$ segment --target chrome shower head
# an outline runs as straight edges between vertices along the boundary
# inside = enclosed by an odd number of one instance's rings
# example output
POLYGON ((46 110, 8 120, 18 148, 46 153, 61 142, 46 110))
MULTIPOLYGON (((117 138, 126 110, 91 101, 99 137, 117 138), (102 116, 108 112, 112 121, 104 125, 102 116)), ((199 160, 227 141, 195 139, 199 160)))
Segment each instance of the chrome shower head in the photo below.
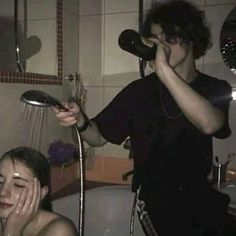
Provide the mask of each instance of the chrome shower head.
POLYGON ((68 111, 68 109, 57 99, 53 97, 42 91, 38 90, 31 90, 24 92, 21 97, 20 100, 25 103, 28 104, 35 106, 45 107, 49 107, 54 106, 58 108, 63 110, 68 111))

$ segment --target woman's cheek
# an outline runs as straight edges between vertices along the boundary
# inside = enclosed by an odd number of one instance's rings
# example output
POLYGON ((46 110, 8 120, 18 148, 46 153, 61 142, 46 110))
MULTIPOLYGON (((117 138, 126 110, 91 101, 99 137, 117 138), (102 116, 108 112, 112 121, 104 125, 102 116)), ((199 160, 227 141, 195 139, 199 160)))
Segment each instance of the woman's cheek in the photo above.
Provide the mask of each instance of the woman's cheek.
POLYGON ((17 202, 19 200, 22 190, 20 192, 19 190, 15 192, 17 193, 15 194, 17 202))

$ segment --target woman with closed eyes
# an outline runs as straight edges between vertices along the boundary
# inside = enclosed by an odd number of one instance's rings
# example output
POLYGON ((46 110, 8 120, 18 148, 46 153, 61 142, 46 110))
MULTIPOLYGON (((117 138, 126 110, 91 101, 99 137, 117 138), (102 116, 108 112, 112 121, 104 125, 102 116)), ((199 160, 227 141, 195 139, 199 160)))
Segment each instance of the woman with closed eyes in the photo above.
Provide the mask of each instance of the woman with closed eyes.
POLYGON ((0 210, 1 230, 0 235, 5 236, 38 236, 42 235, 47 236, 53 235, 62 236, 76 236, 76 229, 72 222, 66 218, 53 212, 50 197, 50 167, 46 158, 39 152, 33 149, 26 147, 17 147, 5 153, 0 160, 0 210))

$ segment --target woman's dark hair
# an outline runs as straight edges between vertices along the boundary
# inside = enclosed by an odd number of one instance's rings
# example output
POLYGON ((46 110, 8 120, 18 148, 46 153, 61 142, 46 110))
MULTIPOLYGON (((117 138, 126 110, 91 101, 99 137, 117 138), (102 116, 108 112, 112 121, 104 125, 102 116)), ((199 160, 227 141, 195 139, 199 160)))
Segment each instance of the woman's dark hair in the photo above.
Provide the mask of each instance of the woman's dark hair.
POLYGON ((166 39, 172 39, 181 38, 182 42, 187 44, 192 43, 193 45, 193 54, 195 59, 199 58, 205 54, 207 49, 211 46, 210 37, 210 33, 209 29, 206 25, 203 12, 199 10, 193 5, 187 2, 180 0, 175 0, 162 3, 158 3, 153 6, 149 11, 146 16, 146 17, 141 34, 145 37, 151 37, 151 24, 159 24, 163 31, 166 36, 166 39))
POLYGON ((3 159, 7 158, 11 158, 12 162, 18 161, 20 162, 28 168, 29 168, 35 177, 39 180, 41 187, 46 186, 47 186, 49 191, 48 192, 44 198, 41 203, 41 208, 48 211, 52 211, 51 192, 50 166, 49 163, 47 159, 43 154, 36 150, 28 147, 18 147, 13 149, 12 149, 3 154, 2 158, 0 159, 0 163, 3 159))

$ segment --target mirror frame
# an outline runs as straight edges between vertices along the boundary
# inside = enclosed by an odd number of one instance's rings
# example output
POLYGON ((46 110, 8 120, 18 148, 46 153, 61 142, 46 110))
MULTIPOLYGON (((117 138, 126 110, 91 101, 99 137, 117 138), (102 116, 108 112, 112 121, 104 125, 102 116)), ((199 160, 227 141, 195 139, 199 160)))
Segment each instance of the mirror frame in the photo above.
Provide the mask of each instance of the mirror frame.
POLYGON ((236 66, 235 62, 236 58, 235 51, 236 53, 236 43, 234 35, 232 37, 232 29, 228 28, 230 27, 235 28, 235 25, 230 26, 229 23, 229 22, 235 23, 235 20, 236 6, 234 6, 227 15, 225 19, 221 28, 219 42, 221 55, 223 60, 225 64, 235 76, 236 74, 236 66), (230 18, 233 18, 233 22, 232 19, 230 21, 230 18))
POLYGON ((56 24, 57 56, 57 75, 41 74, 38 73, 20 72, 8 70, 4 70, 0 69, 0 83, 12 83, 33 84, 39 84, 58 85, 62 85, 62 76, 63 68, 62 64, 63 60, 63 51, 62 42, 63 38, 62 25, 63 13, 62 15, 63 7, 63 0, 56 0, 56 24))

